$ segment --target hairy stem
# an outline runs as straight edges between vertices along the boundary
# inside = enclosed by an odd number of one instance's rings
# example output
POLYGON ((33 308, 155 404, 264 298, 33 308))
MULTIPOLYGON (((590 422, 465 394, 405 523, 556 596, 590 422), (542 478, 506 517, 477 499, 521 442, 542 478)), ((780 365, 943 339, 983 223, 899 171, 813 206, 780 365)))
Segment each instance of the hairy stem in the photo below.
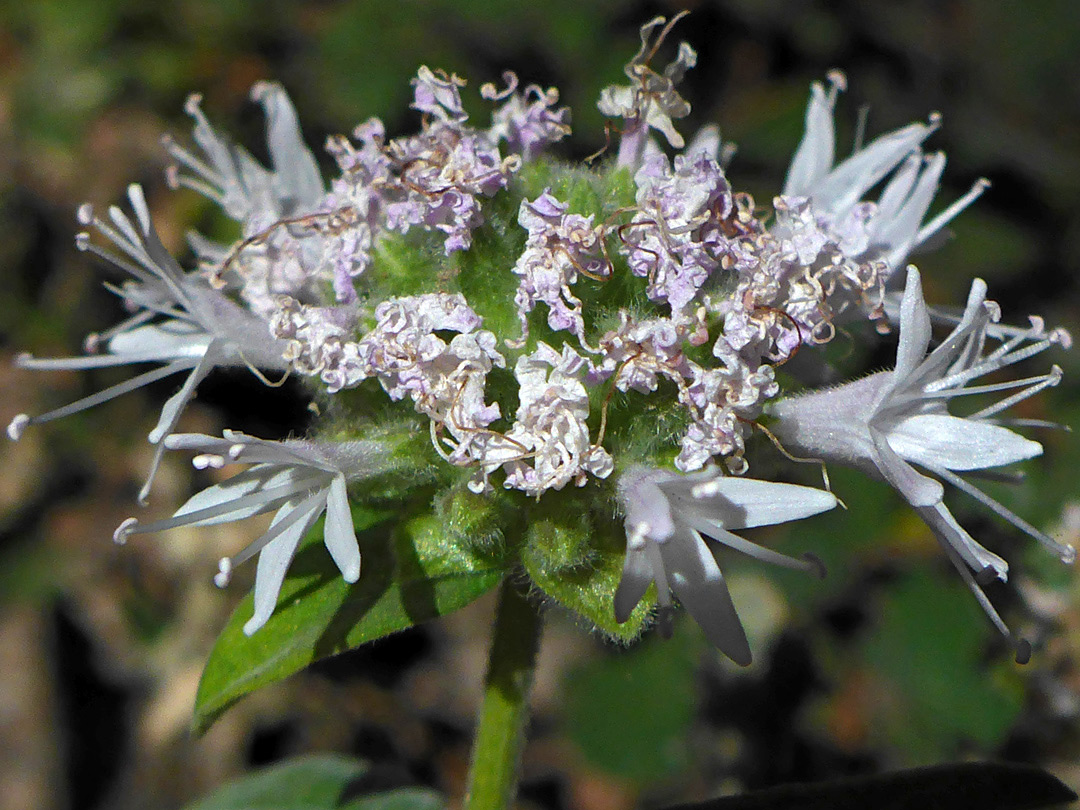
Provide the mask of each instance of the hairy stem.
POLYGON ((509 807, 516 793, 520 760, 525 739, 524 728, 528 713, 528 701, 543 623, 537 610, 507 578, 502 585, 495 621, 483 701, 479 715, 464 806, 465 810, 498 810, 509 807))

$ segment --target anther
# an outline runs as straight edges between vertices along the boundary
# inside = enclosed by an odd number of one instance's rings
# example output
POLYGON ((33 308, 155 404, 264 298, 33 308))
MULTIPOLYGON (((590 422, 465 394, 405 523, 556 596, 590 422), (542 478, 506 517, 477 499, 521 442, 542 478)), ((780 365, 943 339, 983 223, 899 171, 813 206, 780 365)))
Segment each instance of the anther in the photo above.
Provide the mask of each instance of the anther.
POLYGON ((823 561, 817 555, 807 552, 802 555, 803 559, 812 566, 814 575, 819 579, 824 580, 827 575, 827 570, 823 561))
POLYGON ((1017 643, 1015 658, 1016 663, 1020 665, 1026 665, 1030 660, 1032 652, 1031 644, 1025 639, 1020 638, 1017 643))
POLYGON ((215 454, 201 454, 196 456, 192 460, 192 464, 195 469, 204 470, 209 468, 220 469, 225 465, 225 461, 222 456, 215 454))
POLYGON ((138 519, 131 517, 122 522, 113 533, 113 541, 118 545, 125 545, 129 536, 134 533, 138 524, 138 519))
POLYGON ((189 115, 196 116, 200 111, 199 107, 202 101, 202 94, 198 93, 192 93, 187 98, 184 105, 185 112, 189 115))
POLYGON ((31 417, 24 413, 17 415, 12 419, 7 428, 7 435, 13 441, 18 441, 21 437, 26 428, 31 422, 31 417))
POLYGON ((231 580, 232 568, 232 562, 231 558, 226 557, 219 560, 219 571, 214 577, 214 584, 219 588, 223 588, 227 587, 231 580))

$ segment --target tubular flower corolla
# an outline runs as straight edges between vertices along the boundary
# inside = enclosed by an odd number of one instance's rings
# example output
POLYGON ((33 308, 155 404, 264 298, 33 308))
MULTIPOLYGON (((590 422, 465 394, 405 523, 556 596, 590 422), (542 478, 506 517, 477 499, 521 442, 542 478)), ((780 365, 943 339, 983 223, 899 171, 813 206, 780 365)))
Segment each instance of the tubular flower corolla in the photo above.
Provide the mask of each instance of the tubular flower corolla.
POLYGON ((195 468, 219 468, 232 463, 252 464, 247 470, 195 494, 168 519, 145 523, 129 517, 114 533, 114 541, 123 544, 130 535, 154 533, 182 526, 204 526, 237 521, 272 511, 276 512, 269 530, 234 557, 221 559, 215 581, 221 588, 228 584, 233 568, 258 554, 254 599, 254 614, 242 629, 248 636, 263 626, 272 614, 286 573, 300 542, 321 515, 326 514, 323 540, 343 578, 352 584, 359 579, 361 563, 348 497, 347 482, 375 476, 394 469, 389 447, 378 441, 352 441, 339 444, 298 440, 278 442, 264 440, 227 430, 221 438, 197 434, 174 434, 164 441, 169 449, 195 451, 195 468))
POLYGON ((824 575, 822 563, 810 554, 800 561, 736 536, 731 530, 768 525, 804 518, 833 508, 838 502, 830 492, 807 487, 720 475, 716 467, 689 475, 642 467, 631 467, 620 477, 617 487, 618 499, 624 513, 627 538, 626 560, 614 603, 616 620, 625 621, 653 582, 656 586, 662 631, 670 633, 671 590, 703 630, 707 638, 738 665, 750 665, 753 656, 722 573, 702 534, 721 544, 764 561, 824 575))
MULTIPOLYGON (((993 469, 1039 456, 1043 446, 1012 431, 997 414, 1061 380, 1061 369, 1055 364, 1048 373, 1024 379, 970 386, 973 381, 1037 354, 1055 343, 1069 344, 1064 331, 1046 332, 1040 319, 1034 318, 1028 330, 1016 330, 992 350, 987 347, 988 328, 1000 317, 997 305, 985 299, 986 284, 978 279, 973 283, 964 315, 945 340, 930 352, 931 318, 923 297, 919 272, 909 266, 900 315, 900 334, 895 368, 834 388, 784 399, 770 406, 777 436, 790 451, 824 460, 844 463, 892 485, 929 526, 993 622, 1008 639, 1013 637, 978 585, 992 579, 1006 580, 1009 565, 977 542, 957 522, 943 502, 943 481, 953 485, 1055 552, 1066 563, 1074 562, 1075 549, 1058 543, 974 486, 959 474, 993 469), (999 401, 964 417, 950 414, 949 403, 959 397, 1000 392, 1015 391, 999 401)), ((1027 645, 1021 640, 1017 657, 1026 657, 1027 645)))
POLYGON ((897 274, 908 256, 941 230, 989 186, 985 179, 978 180, 967 193, 924 225, 923 220, 935 196, 946 161, 944 153, 924 155, 919 146, 939 126, 940 116, 934 114, 928 124, 915 123, 883 135, 858 149, 850 156, 834 166, 835 146, 834 109, 838 94, 846 86, 845 76, 837 70, 829 73, 829 90, 814 82, 806 114, 805 132, 789 168, 782 197, 807 198, 820 226, 840 237, 849 250, 848 256, 859 260, 882 259, 891 274, 897 274), (863 201, 863 195, 888 176, 888 180, 876 203, 863 201))
POLYGON ((127 191, 136 219, 133 223, 117 206, 109 209, 110 224, 96 217, 88 204, 79 209, 80 223, 93 226, 123 251, 121 256, 92 244, 87 233, 78 234, 78 247, 96 254, 129 273, 134 279, 108 288, 123 299, 132 316, 106 332, 88 337, 86 347, 92 353, 104 342, 106 352, 78 357, 41 359, 22 354, 16 363, 23 368, 46 370, 77 370, 149 363, 159 367, 63 407, 37 416, 17 415, 7 428, 9 438, 18 439, 27 425, 44 422, 84 410, 165 377, 182 372, 190 372, 181 389, 167 401, 148 440, 157 446, 149 474, 139 496, 144 502, 164 451, 162 439, 173 431, 182 412, 195 393, 196 386, 216 367, 239 366, 286 372, 288 365, 282 356, 287 344, 270 337, 265 322, 223 295, 199 276, 186 273, 165 249, 151 221, 141 186, 131 185, 127 191))

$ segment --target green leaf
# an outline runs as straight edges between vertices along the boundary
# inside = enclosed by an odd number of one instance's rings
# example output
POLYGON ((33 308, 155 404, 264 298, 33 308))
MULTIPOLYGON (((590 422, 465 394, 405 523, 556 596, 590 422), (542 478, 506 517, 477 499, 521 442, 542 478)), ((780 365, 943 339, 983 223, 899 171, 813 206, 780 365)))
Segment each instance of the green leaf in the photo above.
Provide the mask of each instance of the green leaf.
POLYGON ((625 538, 621 525, 612 519, 611 513, 596 508, 596 501, 588 499, 576 492, 546 493, 544 500, 531 511, 521 560, 532 581, 546 594, 564 607, 572 610, 608 636, 624 642, 632 641, 639 636, 649 614, 651 599, 643 599, 625 623, 619 624, 614 617, 614 595, 621 577, 624 560, 625 538))
POLYGON ((185 810, 439 810, 445 806, 445 799, 434 791, 423 788, 401 788, 377 794, 354 795, 361 787, 359 781, 368 770, 366 763, 335 754, 316 754, 297 758, 256 772, 224 786, 212 794, 188 806, 185 810))
POLYGON ((198 733, 206 730, 228 707, 256 688, 281 680, 311 663, 459 609, 493 588, 503 576, 505 565, 501 557, 472 553, 464 544, 445 542, 437 520, 430 515, 409 522, 393 532, 387 520, 392 513, 359 508, 353 510, 364 565, 360 580, 355 586, 344 582, 322 544, 322 524, 318 524, 299 550, 282 589, 276 610, 266 625, 250 637, 243 635, 242 626, 252 613, 251 595, 240 603, 216 642, 203 673, 196 698, 194 725, 198 733))
POLYGON ((446 806, 445 798, 433 790, 421 788, 402 788, 381 793, 365 796, 352 800, 340 810, 440 810, 446 806))
POLYGON ((996 750, 1022 707, 1023 694, 1015 664, 1007 660, 989 671, 984 655, 988 624, 970 593, 955 576, 946 581, 921 570, 903 578, 891 588, 882 604, 883 616, 865 646, 865 659, 883 681, 890 699, 879 708, 875 727, 913 764, 926 764, 956 755, 965 742, 974 742, 981 751, 996 750))
POLYGON ((264 769, 226 785, 210 795, 188 806, 185 810, 325 810, 342 807, 341 800, 349 785, 365 773, 368 767, 360 762, 340 755, 325 754, 302 757, 264 769))
POLYGON ((630 650, 594 659, 571 672, 566 682, 566 719, 569 736, 590 763, 608 773, 640 783, 649 783, 681 772, 689 766, 690 727, 695 717, 697 698, 695 667, 700 637, 695 631, 691 633, 679 632, 668 642, 652 636, 630 650))

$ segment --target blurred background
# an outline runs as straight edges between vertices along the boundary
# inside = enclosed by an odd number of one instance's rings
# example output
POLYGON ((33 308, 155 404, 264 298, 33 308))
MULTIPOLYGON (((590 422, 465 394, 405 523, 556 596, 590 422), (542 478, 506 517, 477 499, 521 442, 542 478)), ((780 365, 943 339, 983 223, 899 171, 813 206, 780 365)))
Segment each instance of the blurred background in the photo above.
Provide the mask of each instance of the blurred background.
MULTIPOLYGON (((1010 321, 1041 312, 1051 324, 1080 327, 1080 18, 1072 2, 726 0, 713 2, 404 0, 397 2, 166 0, 2 0, 0 21, 0 422, 72 401, 125 375, 21 372, 10 362, 20 350, 51 357, 77 353, 85 335, 117 321, 121 310, 100 282, 116 277, 73 247, 76 205, 118 203, 128 182, 142 182, 166 244, 191 267, 183 233, 191 227, 231 240, 230 224, 197 195, 164 188, 162 134, 188 139, 184 97, 199 91, 212 122, 264 158, 262 113, 246 99, 254 80, 277 79, 290 91, 312 147, 376 114, 394 135, 417 127, 408 81, 421 63, 462 74, 472 104, 480 85, 513 68, 523 81, 557 86, 573 109, 574 135, 564 154, 583 157, 605 143, 595 99, 638 47, 638 26, 654 15, 693 12, 675 31, 700 54, 682 92, 695 109, 683 132, 714 120, 738 147, 728 178, 766 203, 777 192, 801 131, 809 83, 840 67, 851 87, 839 102, 840 154, 847 153, 860 107, 869 107, 869 136, 940 111, 945 123, 928 145, 950 155, 939 208, 985 175, 994 185, 957 223, 950 243, 918 260, 931 302, 962 304, 972 277, 983 276, 1010 321)), ((814 550, 830 567, 825 583, 725 560, 757 661, 745 671, 720 658, 688 622, 665 644, 650 636, 632 649, 616 649, 552 609, 544 641, 520 800, 522 807, 600 809, 656 806, 778 784, 963 759, 1001 758, 1042 764, 1075 788, 1080 784, 1080 590, 1075 573, 1009 527, 960 499, 953 506, 966 528, 1013 564, 1013 582, 989 592, 1012 625, 1037 644, 1032 664, 1017 667, 922 523, 889 490, 834 469, 833 488, 851 509, 765 538, 786 551, 814 550)), ((460 798, 493 606, 488 598, 453 616, 334 659, 242 701, 200 739, 189 731, 195 687, 210 646, 246 584, 218 592, 210 582, 218 559, 256 536, 248 524, 140 538, 121 550, 111 544, 111 530, 130 513, 151 453, 143 438, 175 383, 167 381, 3 443, 0 483, 0 807, 48 810, 177 808, 252 767, 307 751, 341 751, 368 759, 382 784, 423 784, 460 798)), ((246 373, 219 373, 203 385, 181 428, 212 433, 228 426, 271 439, 303 430, 308 413, 298 386, 269 391, 246 373)), ((995 497, 1062 540, 1080 543, 1080 443, 1066 431, 1041 431, 1046 453, 1020 485, 993 489, 995 497)), ((1062 386, 1024 404, 1022 414, 1080 426, 1080 360, 1055 349, 1066 376, 1062 386)), ((164 516, 193 491, 195 474, 180 457, 166 459, 148 511, 164 516)), ((843 336, 840 359, 852 369, 888 366, 894 347, 843 336)))

